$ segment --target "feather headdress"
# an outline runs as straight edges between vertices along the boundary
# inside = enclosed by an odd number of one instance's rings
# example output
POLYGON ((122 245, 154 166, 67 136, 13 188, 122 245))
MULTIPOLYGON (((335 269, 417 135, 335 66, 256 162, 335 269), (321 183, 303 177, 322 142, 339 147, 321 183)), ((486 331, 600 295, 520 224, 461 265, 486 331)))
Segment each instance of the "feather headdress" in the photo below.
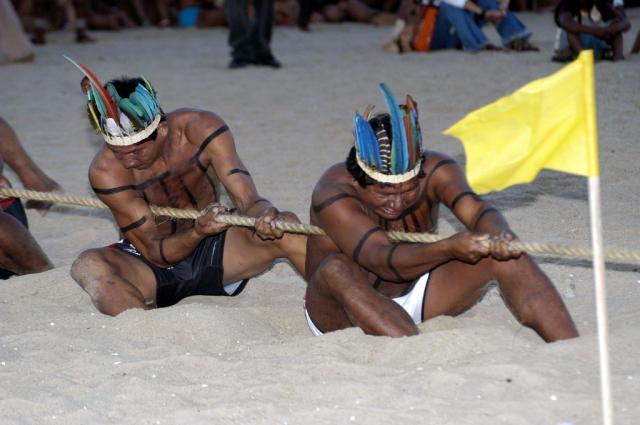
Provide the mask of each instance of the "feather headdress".
POLYGON ((378 182, 395 184, 405 182, 416 176, 419 172, 422 162, 423 147, 421 133, 418 120, 417 104, 408 94, 404 105, 398 105, 393 94, 385 84, 381 82, 380 89, 388 106, 391 126, 391 136, 382 127, 375 133, 369 121, 372 106, 367 106, 362 116, 357 111, 353 118, 357 163, 365 173, 378 182))
POLYGON ((157 104, 155 92, 150 84, 144 77, 140 78, 145 84, 138 84, 133 92, 122 98, 111 82, 104 86, 90 69, 68 57, 63 56, 77 67, 89 79, 89 88, 87 92, 87 103, 88 115, 92 124, 97 131, 102 134, 108 144, 119 146, 128 146, 139 142, 147 138, 156 130, 161 118, 161 111, 157 104))

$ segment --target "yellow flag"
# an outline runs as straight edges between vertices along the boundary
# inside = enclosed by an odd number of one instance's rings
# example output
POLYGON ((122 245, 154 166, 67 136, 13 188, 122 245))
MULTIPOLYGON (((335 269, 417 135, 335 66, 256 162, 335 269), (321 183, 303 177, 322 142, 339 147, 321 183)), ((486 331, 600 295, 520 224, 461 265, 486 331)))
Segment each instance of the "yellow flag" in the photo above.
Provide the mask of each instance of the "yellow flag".
POLYGON ((581 53, 578 59, 550 76, 531 82, 510 95, 471 113, 443 133, 459 138, 463 143, 466 155, 466 174, 472 188, 478 193, 500 190, 514 184, 531 182, 542 168, 585 176, 598 176, 598 164, 597 139, 592 51, 588 50, 581 53))

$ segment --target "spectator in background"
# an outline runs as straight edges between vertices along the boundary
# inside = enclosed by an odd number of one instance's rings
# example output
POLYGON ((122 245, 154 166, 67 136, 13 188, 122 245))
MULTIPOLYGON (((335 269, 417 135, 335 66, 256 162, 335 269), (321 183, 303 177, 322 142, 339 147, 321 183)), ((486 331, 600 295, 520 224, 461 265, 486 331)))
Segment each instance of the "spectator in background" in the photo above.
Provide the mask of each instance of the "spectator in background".
POLYGON ((226 11, 221 6, 219 1, 215 0, 180 0, 180 10, 178 13, 178 26, 182 28, 199 27, 208 27, 225 26, 227 23, 226 11))
POLYGON ((232 59, 228 66, 231 69, 243 68, 252 65, 266 66, 274 68, 280 68, 282 64, 273 56, 270 46, 274 15, 274 9, 273 0, 254 0, 255 14, 255 20, 249 19, 248 0, 230 0, 225 2, 229 27, 229 43, 232 49, 232 59))
POLYGON ((75 34, 75 40, 78 44, 96 41, 87 34, 86 25, 86 12, 88 9, 83 4, 89 0, 75 0, 80 6, 80 10, 76 10, 76 5, 73 0, 15 0, 16 9, 25 29, 31 33, 31 40, 33 44, 46 44, 46 34, 49 30, 60 28, 67 25, 75 34))
POLYGON ((631 27, 621 7, 615 7, 610 0, 560 0, 554 12, 554 18, 558 27, 564 31, 559 33, 555 52, 552 60, 559 62, 566 62, 575 59, 581 50, 590 49, 594 50, 594 59, 599 60, 603 59, 615 61, 624 59, 622 34, 631 27))
POLYGON ((33 46, 24 32, 22 26, 13 6, 9 0, 0 0, 0 64, 29 61, 33 60, 35 55, 33 46))
POLYGON ((342 22, 347 20, 351 21, 376 24, 377 25, 392 25, 395 18, 394 14, 398 1, 394 0, 299 0, 300 6, 300 14, 298 22, 298 26, 305 31, 308 30, 308 26, 311 21, 342 22))
POLYGON ((85 15, 87 18, 87 27, 93 30, 112 30, 116 31, 122 29, 136 26, 133 20, 123 9, 119 8, 113 0, 83 0, 81 6, 85 8, 85 15))
POLYGON ((135 19, 143 26, 149 26, 154 24, 162 28, 170 27, 171 23, 169 8, 170 0, 131 0, 132 2, 135 19))
MULTIPOLYGON (((434 6, 440 6, 428 50, 445 49, 460 49, 473 52, 484 50, 503 50, 491 44, 482 30, 482 26, 488 23, 493 24, 501 38, 504 49, 521 52, 540 50, 529 41, 531 32, 512 12, 508 11, 509 0, 503 0, 499 2, 495 0, 441 0, 434 6)), ((395 26, 389 40, 384 43, 385 51, 402 52, 411 50, 411 40, 422 14, 419 6, 414 4, 413 0, 404 0, 399 8, 395 26)))
POLYGON ((498 1, 494 0, 441 0, 432 43, 431 49, 461 48, 466 51, 497 50, 489 41, 481 29, 487 22, 493 25, 500 36, 504 48, 514 51, 539 51, 537 47, 529 42, 531 32, 513 13, 508 10, 509 0, 498 1))

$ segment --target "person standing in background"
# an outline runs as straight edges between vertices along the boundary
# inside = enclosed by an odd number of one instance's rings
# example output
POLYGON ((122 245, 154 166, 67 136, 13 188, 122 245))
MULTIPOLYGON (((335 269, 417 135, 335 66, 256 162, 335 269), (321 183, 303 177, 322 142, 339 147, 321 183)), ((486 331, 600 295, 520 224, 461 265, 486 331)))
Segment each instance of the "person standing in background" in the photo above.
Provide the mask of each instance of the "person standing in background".
POLYGON ((274 14, 273 0, 254 0, 255 14, 255 19, 249 19, 248 0, 226 0, 227 17, 230 30, 229 37, 229 43, 232 49, 231 55, 232 59, 228 67, 232 69, 238 69, 251 65, 268 66, 274 68, 280 68, 281 64, 273 55, 270 48, 274 14))

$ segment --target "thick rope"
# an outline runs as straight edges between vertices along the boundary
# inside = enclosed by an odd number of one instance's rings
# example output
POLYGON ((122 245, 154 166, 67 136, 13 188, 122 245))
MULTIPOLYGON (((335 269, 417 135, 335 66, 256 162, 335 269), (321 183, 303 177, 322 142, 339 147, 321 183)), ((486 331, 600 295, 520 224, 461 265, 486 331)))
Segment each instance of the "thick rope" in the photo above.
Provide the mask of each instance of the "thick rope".
MULTIPOLYGON (((103 209, 109 209, 106 205, 96 198, 81 198, 53 192, 41 192, 8 188, 0 189, 0 195, 38 201, 103 209)), ((524 242, 511 242, 511 247, 516 250, 524 251, 533 254, 543 254, 570 257, 592 257, 592 252, 591 248, 570 247, 551 244, 524 242)), ((403 242, 426 243, 440 241, 442 237, 426 233, 410 233, 391 231, 386 233, 391 241, 403 242)), ((324 231, 319 227, 307 224, 278 221, 275 226, 283 232, 314 235, 325 235, 324 231)), ((182 219, 195 219, 201 214, 196 210, 181 209, 151 205, 152 214, 182 219)), ((604 249, 604 253, 606 261, 627 261, 640 263, 640 251, 604 249)), ((215 221, 236 226, 249 227, 255 227, 255 218, 251 217, 232 215, 218 215, 215 221)))

